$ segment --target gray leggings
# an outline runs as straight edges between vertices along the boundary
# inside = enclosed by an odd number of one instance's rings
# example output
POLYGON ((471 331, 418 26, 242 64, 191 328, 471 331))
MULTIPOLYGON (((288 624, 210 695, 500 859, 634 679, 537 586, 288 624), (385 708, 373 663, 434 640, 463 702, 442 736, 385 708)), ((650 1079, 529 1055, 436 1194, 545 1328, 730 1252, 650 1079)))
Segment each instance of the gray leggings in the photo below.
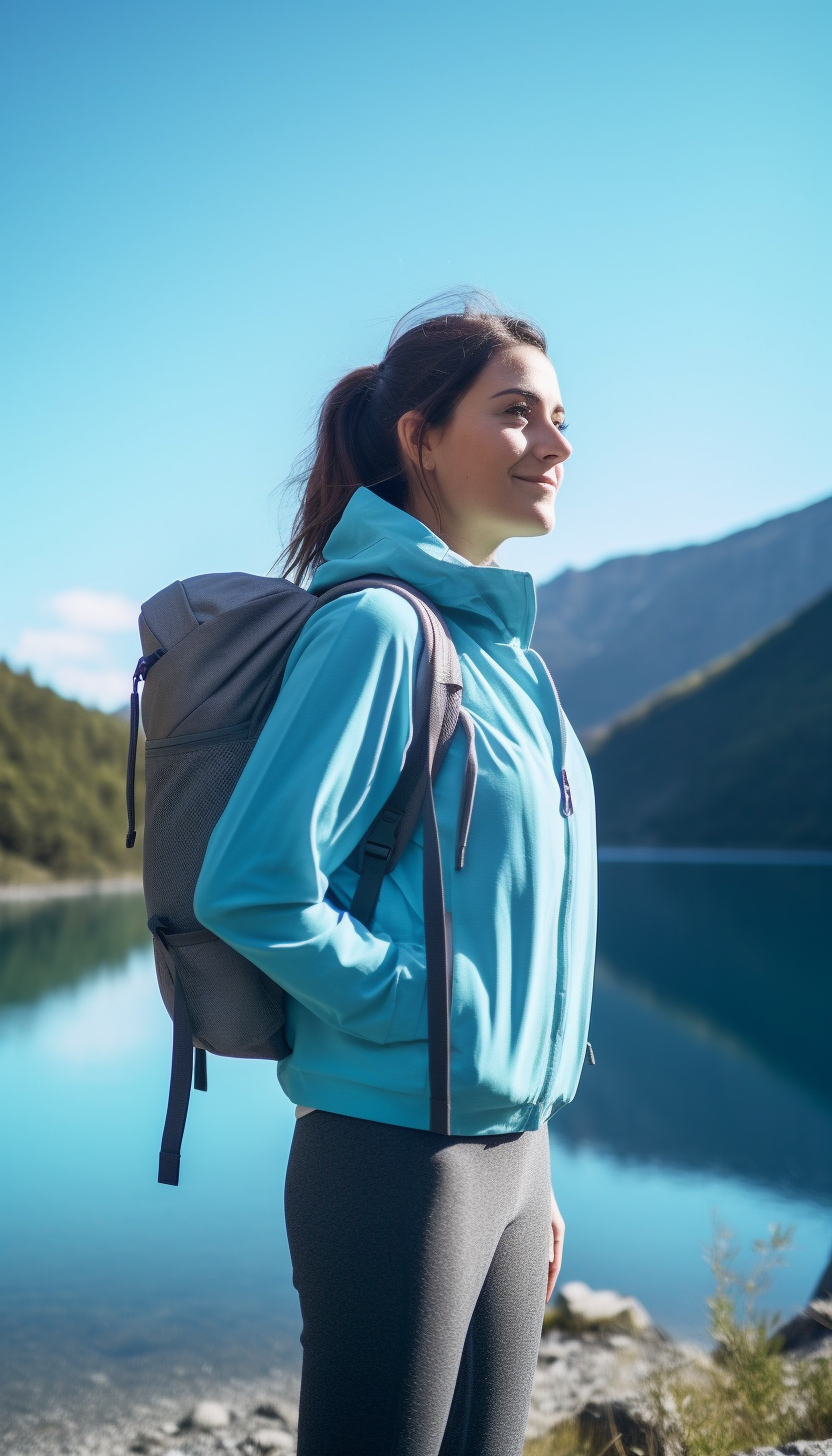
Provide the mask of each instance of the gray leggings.
POLYGON ((287 1172, 285 1208, 294 1279, 301 1305, 303 1358, 298 1456, 521 1456, 544 1311, 550 1216, 549 1146, 546 1126, 528 1133, 470 1138, 451 1137, 317 1111, 297 1120, 287 1172))

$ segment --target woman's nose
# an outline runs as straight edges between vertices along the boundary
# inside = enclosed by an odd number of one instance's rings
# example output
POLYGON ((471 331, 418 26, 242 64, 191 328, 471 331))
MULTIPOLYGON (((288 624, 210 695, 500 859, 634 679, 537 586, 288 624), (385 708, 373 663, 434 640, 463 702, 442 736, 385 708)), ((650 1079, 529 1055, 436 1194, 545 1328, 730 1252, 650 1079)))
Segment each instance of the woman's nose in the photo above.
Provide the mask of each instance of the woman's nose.
POLYGON ((540 460, 547 459, 562 463, 569 458, 572 452, 572 446, 563 433, 553 424, 536 444, 534 452, 540 460))

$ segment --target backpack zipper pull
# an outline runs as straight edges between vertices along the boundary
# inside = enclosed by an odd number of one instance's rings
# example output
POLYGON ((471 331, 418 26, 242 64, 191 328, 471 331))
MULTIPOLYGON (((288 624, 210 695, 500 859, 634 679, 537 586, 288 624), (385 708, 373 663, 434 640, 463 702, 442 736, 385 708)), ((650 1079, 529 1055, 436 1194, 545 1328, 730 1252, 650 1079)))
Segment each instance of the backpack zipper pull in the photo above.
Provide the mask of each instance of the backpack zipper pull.
POLYGON ((130 727, 127 764, 126 795, 128 826, 126 838, 126 849, 134 848, 136 838, 135 809, 135 775, 139 728, 139 702, 138 685, 140 680, 144 681, 150 668, 164 653, 164 649, 160 649, 148 656, 141 656, 133 673, 133 686, 130 701, 130 727))
POLYGON ((589 1061, 591 1065, 595 1066, 596 1061, 591 1042, 587 1041, 585 1055, 585 1060, 589 1061))
POLYGON ((566 770, 567 769, 563 768, 560 775, 561 793, 561 811, 565 818, 573 815, 573 804, 570 785, 566 770))

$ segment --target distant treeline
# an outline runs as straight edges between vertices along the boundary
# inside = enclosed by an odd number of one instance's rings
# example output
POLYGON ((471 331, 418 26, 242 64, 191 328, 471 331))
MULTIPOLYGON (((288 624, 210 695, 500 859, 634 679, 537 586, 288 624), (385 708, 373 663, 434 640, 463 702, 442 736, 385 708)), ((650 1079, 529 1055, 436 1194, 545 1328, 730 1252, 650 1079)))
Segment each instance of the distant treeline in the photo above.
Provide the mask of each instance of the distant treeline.
MULTIPOLYGON (((125 848, 125 769, 129 728, 122 720, 65 699, 49 689, 36 685, 29 674, 14 671, 0 660, 0 881, 27 882, 57 878, 80 878, 140 874, 141 846, 128 853, 125 848)), ((136 780, 141 795, 141 766, 136 780)))

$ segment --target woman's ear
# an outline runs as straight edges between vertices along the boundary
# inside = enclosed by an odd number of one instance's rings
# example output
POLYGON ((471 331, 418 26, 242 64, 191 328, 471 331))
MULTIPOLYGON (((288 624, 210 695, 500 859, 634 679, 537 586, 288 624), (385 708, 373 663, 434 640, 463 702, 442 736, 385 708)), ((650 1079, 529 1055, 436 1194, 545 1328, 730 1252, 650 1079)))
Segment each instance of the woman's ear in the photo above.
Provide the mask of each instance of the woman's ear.
POLYGON ((426 431, 421 440, 421 460, 420 456, 420 433, 423 426, 423 417, 417 409, 408 409, 407 415, 402 415, 395 427, 399 438, 399 447, 408 472, 415 472, 415 479, 420 480, 426 470, 434 470, 434 460, 431 451, 431 431, 426 431))
POLYGON ((419 456, 419 437, 423 422, 421 414, 415 410, 411 410, 402 415, 397 422, 397 433, 400 451, 405 464, 418 473, 420 463, 419 456))

